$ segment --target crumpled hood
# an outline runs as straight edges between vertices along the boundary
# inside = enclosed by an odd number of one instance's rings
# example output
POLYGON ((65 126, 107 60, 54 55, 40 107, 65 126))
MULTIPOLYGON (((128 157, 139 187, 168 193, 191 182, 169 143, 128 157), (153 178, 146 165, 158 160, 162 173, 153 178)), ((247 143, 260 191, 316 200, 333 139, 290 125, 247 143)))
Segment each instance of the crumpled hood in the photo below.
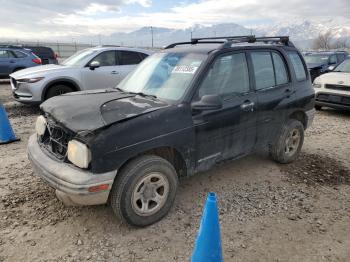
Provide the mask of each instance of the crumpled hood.
POLYGON ((48 64, 50 65, 46 65, 36 66, 20 70, 11 74, 10 76, 16 79, 26 78, 30 77, 34 77, 39 75, 42 76, 45 74, 52 72, 55 72, 63 70, 67 70, 67 68, 71 68, 67 66, 52 64, 48 64))
POLYGON ((105 90, 97 90, 77 92, 67 94, 51 98, 45 102, 40 106, 43 111, 51 116, 56 121, 64 126, 74 132, 91 131, 107 126, 111 124, 131 118, 169 106, 167 103, 133 94, 124 93, 114 89, 107 89, 105 90))

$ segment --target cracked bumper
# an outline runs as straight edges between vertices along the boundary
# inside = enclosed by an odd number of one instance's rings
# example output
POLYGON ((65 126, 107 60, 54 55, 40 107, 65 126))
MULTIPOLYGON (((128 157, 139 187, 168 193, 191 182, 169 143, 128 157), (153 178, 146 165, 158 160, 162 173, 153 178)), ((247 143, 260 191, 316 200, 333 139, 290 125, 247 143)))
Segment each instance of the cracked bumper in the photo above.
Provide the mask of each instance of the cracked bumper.
POLYGON ((103 204, 107 202, 110 190, 113 184, 116 173, 116 171, 99 174, 95 174, 79 168, 67 163, 56 161, 43 152, 38 143, 36 135, 32 135, 29 140, 28 145, 28 157, 33 167, 36 174, 47 182, 52 187, 56 190, 56 195, 65 205, 94 205, 103 204), (89 188, 98 186, 108 184, 108 188, 105 190, 97 192, 90 192, 89 188))

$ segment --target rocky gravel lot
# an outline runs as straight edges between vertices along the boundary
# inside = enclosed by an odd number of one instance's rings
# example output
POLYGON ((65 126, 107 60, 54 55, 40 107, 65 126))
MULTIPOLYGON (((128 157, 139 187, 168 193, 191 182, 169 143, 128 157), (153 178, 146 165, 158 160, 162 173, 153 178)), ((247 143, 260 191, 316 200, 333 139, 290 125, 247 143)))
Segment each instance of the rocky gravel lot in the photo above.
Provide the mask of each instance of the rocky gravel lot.
POLYGON ((16 134, 21 138, 20 142, 0 146, 0 261, 188 261, 192 251, 206 195, 210 191, 218 192, 224 257, 226 261, 350 261, 350 113, 328 109, 317 112, 313 126, 307 132, 302 153, 297 161, 288 165, 277 165, 264 154, 252 156, 222 164, 210 171, 181 181, 174 207, 168 216, 158 223, 143 229, 130 228, 116 219, 108 206, 78 207, 66 207, 57 200, 53 190, 35 176, 26 156, 26 146, 29 135, 33 132, 35 119, 39 113, 38 107, 26 106, 12 101, 10 89, 8 82, 0 82, 0 102, 5 105, 16 134))

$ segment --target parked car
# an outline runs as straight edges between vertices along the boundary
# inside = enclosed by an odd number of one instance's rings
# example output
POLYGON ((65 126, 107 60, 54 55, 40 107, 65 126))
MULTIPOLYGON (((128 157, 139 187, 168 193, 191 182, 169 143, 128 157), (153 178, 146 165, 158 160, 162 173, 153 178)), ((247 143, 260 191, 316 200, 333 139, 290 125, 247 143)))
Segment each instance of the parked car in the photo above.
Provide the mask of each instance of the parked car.
POLYGON ((58 59, 57 61, 58 56, 52 49, 52 48, 44 46, 26 46, 24 47, 29 49, 41 59, 43 65, 48 64, 58 64, 58 59))
POLYGON ((349 54, 345 51, 328 51, 324 52, 308 52, 304 53, 304 57, 308 68, 310 72, 312 83, 315 78, 324 73, 326 73, 330 71, 335 68, 335 67, 346 59, 349 54))
POLYGON ((263 148, 269 148, 272 158, 280 163, 289 163, 296 159, 303 145, 304 131, 312 122, 314 114, 314 93, 303 57, 287 37, 269 38, 246 37, 194 39, 190 42, 173 44, 146 59, 114 89, 78 92, 52 98, 41 105, 43 115, 39 116, 36 123, 36 134, 30 137, 28 147, 29 158, 37 173, 55 189, 58 198, 67 204, 95 205, 109 202, 117 216, 133 226, 146 226, 159 220, 167 214, 175 198, 179 177, 192 175, 209 169, 221 161, 240 158, 263 148))
POLYGON ((0 45, 0 78, 8 78, 11 73, 27 68, 37 66, 42 64, 41 59, 37 56, 29 49, 23 48, 18 46, 4 45, 0 45))
POLYGON ((14 73, 10 75, 12 89, 15 100, 25 103, 39 104, 49 98, 66 93, 77 91, 94 89, 99 88, 103 89, 114 87, 147 56, 152 53, 147 50, 122 47, 100 46, 83 50, 77 53, 66 60, 60 65, 44 65, 40 67, 22 70, 14 73))
POLYGON ((350 110, 350 59, 346 59, 331 72, 320 76, 315 79, 313 85, 315 89, 316 93, 316 103, 315 107, 319 110, 324 106, 333 108, 344 109, 350 110))

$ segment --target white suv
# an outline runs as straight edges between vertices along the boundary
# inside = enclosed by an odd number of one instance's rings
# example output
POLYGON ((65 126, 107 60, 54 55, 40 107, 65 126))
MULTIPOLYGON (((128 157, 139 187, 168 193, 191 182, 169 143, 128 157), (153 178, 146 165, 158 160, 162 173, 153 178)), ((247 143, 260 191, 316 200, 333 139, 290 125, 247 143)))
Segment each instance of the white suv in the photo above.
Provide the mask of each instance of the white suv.
POLYGON ((14 97, 18 101, 24 103, 40 103, 51 97, 65 93, 83 90, 113 88, 145 58, 153 52, 147 50, 131 48, 106 46, 92 48, 83 50, 70 57, 60 65, 47 65, 21 70, 10 75, 11 84, 14 97))
POLYGON ((332 72, 322 75, 318 77, 314 80, 313 85, 315 89, 316 96, 315 105, 316 109, 320 110, 324 106, 334 108, 345 109, 350 110, 350 59, 347 59, 337 66, 332 72))

